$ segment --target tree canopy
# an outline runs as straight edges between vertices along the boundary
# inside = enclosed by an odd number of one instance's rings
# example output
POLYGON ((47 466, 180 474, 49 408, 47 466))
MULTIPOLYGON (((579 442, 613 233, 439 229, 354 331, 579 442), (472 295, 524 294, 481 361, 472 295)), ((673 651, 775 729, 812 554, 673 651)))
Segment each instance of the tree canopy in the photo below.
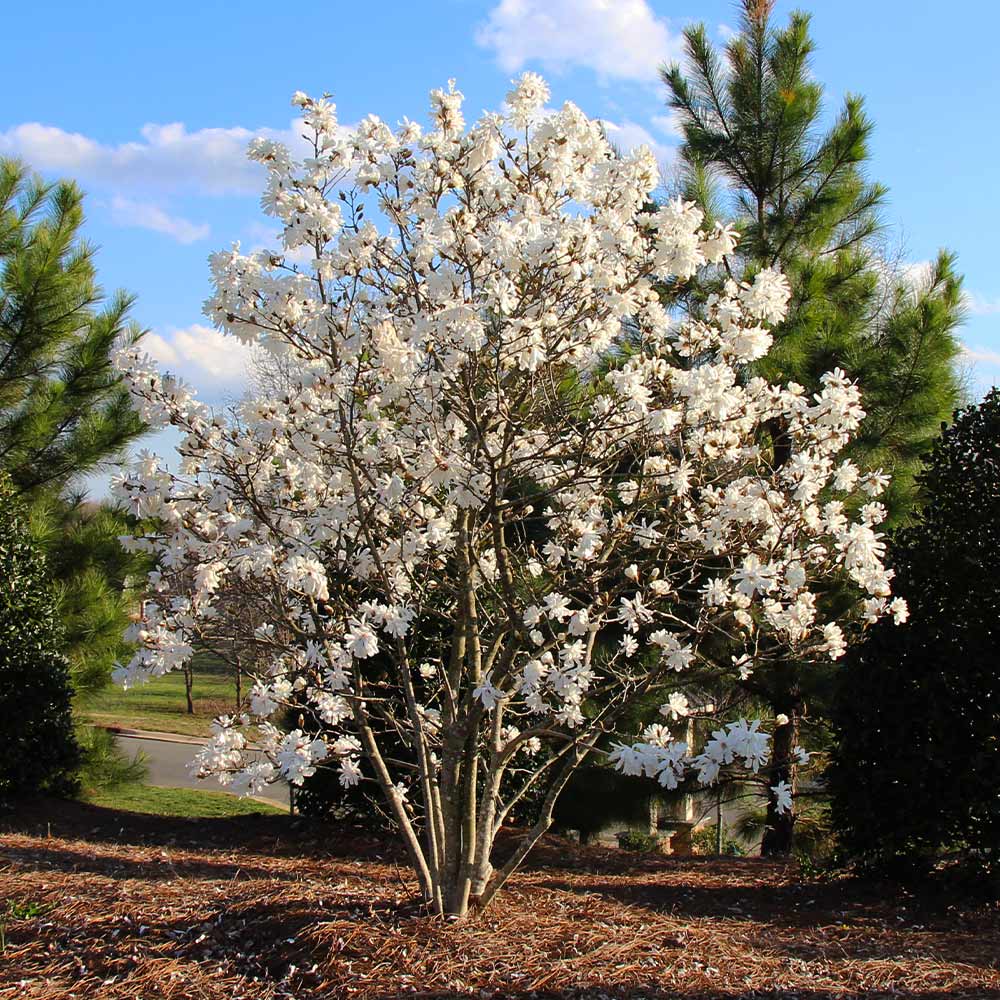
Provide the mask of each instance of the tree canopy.
MULTIPOLYGON (((684 674, 718 636, 744 651, 743 670, 789 655, 811 663, 842 656, 860 615, 906 614, 881 565, 884 475, 865 474, 839 455, 861 420, 858 390, 842 372, 826 373, 815 396, 739 373, 765 355, 788 303, 789 283, 772 268, 726 283, 697 318, 671 317, 657 289, 724 261, 736 238, 680 199, 645 213, 660 178, 649 151, 617 157, 599 126, 572 104, 542 116, 548 86, 529 72, 508 96, 506 111, 466 125, 455 87, 432 92, 430 130, 405 122, 396 130, 370 116, 351 134, 339 128, 332 103, 298 94, 312 153, 301 163, 280 143, 259 139, 251 154, 269 170, 263 205, 281 224, 284 251, 214 254, 208 314, 226 334, 284 355, 290 362, 278 396, 249 398, 226 413, 214 412, 136 349, 119 359, 143 419, 180 430, 181 470, 144 455, 119 485, 137 517, 156 521, 129 544, 158 558, 143 619, 132 632, 141 647, 119 678, 134 685, 184 664, 204 628, 239 636, 257 674, 246 715, 219 720, 212 743, 199 754, 201 770, 247 792, 281 777, 296 783, 331 763, 345 786, 374 780, 407 848, 427 901, 437 912, 459 916, 490 901, 551 823, 555 798, 583 759, 627 718, 637 700, 684 674), (503 865, 494 871, 491 851, 502 823, 539 788, 535 818, 503 865), (791 459, 779 464, 757 441, 773 420, 784 427, 791 459), (282 732, 270 717, 292 709, 313 723, 282 732), (254 722, 257 757, 249 756, 245 726, 254 722), (305 269, 286 256, 294 250, 314 258, 305 269), (846 601, 826 600, 832 581, 846 601)), ((705 785, 727 768, 767 768, 771 739, 758 723, 740 720, 691 748, 663 727, 625 736, 608 754, 618 769, 674 787, 690 771, 705 785)))
POLYGON ((892 521, 905 520, 913 506, 912 478, 938 430, 961 400, 961 380, 955 363, 962 348, 954 332, 962 319, 961 286, 954 255, 943 251, 927 268, 906 268, 893 259, 879 215, 888 188, 867 178, 873 124, 859 95, 848 95, 832 124, 824 125, 823 87, 812 71, 813 42, 809 15, 795 11, 783 27, 773 23, 771 1, 744 0, 739 30, 720 53, 700 24, 685 29, 686 64, 664 70, 670 106, 682 131, 682 191, 706 213, 706 219, 733 225, 741 235, 730 266, 751 273, 763 267, 778 267, 787 275, 792 292, 786 317, 773 328, 774 346, 753 369, 774 380, 793 380, 813 391, 822 373, 839 366, 859 382, 867 416, 852 446, 852 456, 867 468, 881 465, 894 476, 885 498, 892 521))
POLYGON ((43 183, 18 161, 0 158, 0 460, 15 486, 26 494, 43 488, 57 492, 117 455, 144 431, 109 357, 122 340, 135 341, 140 331, 127 318, 134 299, 119 292, 106 303, 95 276, 94 248, 80 238, 83 215, 81 191, 71 182, 43 183))

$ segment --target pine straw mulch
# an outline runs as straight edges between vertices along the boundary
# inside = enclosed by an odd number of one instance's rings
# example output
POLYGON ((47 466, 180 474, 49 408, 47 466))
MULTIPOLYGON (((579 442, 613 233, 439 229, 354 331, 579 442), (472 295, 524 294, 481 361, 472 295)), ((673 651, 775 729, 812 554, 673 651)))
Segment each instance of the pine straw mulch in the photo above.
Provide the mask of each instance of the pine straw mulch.
POLYGON ((40 904, 41 915, 6 919, 6 947, 0 958, 0 997, 28 1000, 193 998, 251 1000, 357 997, 372 1000, 402 996, 536 998, 794 998, 899 997, 1000 998, 1000 912, 987 905, 959 908, 956 900, 916 898, 899 889, 847 879, 804 880, 793 865, 753 860, 675 859, 630 855, 549 839, 488 911, 458 925, 425 917, 414 899, 414 883, 395 850, 367 835, 292 824, 280 815, 209 821, 168 821, 72 803, 44 803, 6 823, 0 837, 0 906, 40 904))

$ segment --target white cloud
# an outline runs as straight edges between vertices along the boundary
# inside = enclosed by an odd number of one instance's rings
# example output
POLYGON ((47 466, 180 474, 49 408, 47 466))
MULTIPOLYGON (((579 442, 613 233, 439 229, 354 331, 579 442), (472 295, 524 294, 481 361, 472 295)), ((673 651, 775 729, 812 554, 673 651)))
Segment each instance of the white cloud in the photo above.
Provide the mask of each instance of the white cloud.
POLYGON ((969 313, 976 316, 987 316, 1000 314, 1000 298, 995 298, 991 299, 974 293, 966 293, 964 296, 964 305, 969 313))
POLYGON ((671 111, 665 114, 653 115, 650 120, 656 129, 662 134, 678 140, 683 138, 683 131, 680 124, 679 117, 675 112, 671 111))
POLYGON ((973 363, 1000 366, 1000 351, 984 347, 970 347, 966 345, 962 350, 963 356, 973 363))
POLYGON ((163 333, 151 332, 142 339, 143 348, 166 370, 183 378, 207 397, 222 393, 239 394, 246 385, 251 349, 233 337, 201 324, 193 324, 185 328, 172 328, 163 333))
POLYGON ((165 234, 183 244, 188 244, 206 238, 210 232, 209 224, 197 224, 178 216, 172 216, 154 204, 135 201, 116 195, 111 201, 111 216, 114 223, 121 226, 144 228, 165 234))
POLYGON ((289 143, 297 142, 297 130, 292 126, 288 130, 232 128, 205 128, 189 132, 183 123, 143 125, 138 139, 118 144, 106 144, 87 136, 36 122, 28 122, 0 131, 0 153, 19 156, 35 169, 45 173, 71 177, 98 188, 150 192, 188 192, 213 195, 257 194, 263 186, 264 170, 246 158, 248 142, 255 136, 264 135, 289 143))
POLYGON ((961 354, 965 364, 965 372, 970 386, 974 387, 977 398, 989 391, 992 387, 1000 385, 1000 348, 980 343, 973 346, 967 344, 963 345, 961 354))
POLYGON ((92 137, 32 121, 0 131, 0 155, 15 155, 25 160, 30 167, 46 175, 73 178, 88 188, 111 195, 111 221, 120 226, 135 226, 161 232, 184 244, 208 237, 210 227, 187 220, 166 208, 170 195, 241 196, 260 194, 265 184, 265 169, 247 157, 247 148, 252 138, 262 135, 287 144, 297 156, 306 152, 300 124, 293 120, 288 129, 206 128, 189 132, 183 123, 143 125, 136 139, 116 144, 103 143, 92 137))
POLYGON ((641 145, 646 145, 654 155, 661 168, 661 175, 673 161, 675 154, 675 148, 659 142, 640 124, 627 120, 617 123, 606 120, 601 120, 609 141, 622 152, 628 152, 641 145))
POLYGON ((916 292, 927 287, 930 283, 934 272, 934 263, 929 260, 900 263, 897 273, 890 269, 889 273, 893 278, 897 278, 912 291, 916 292))
POLYGON ((591 69, 602 77, 645 82, 657 82, 659 67, 681 56, 680 37, 671 32, 666 21, 656 17, 646 0, 501 0, 490 12, 487 23, 478 28, 475 38, 480 46, 492 50, 499 65, 507 72, 515 72, 533 60, 557 72, 577 66, 591 69))

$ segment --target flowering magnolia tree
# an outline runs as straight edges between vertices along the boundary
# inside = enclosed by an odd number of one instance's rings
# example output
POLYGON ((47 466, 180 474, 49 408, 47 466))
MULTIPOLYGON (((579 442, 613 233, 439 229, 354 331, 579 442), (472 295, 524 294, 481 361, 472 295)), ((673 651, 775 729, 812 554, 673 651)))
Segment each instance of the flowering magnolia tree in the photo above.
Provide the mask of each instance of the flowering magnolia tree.
MULTIPOLYGON (((185 663, 202 628, 239 635, 262 663, 245 716, 219 719, 199 769, 247 793, 281 777, 298 784, 318 766, 338 766, 342 785, 376 781, 407 847, 424 896, 438 913, 458 915, 489 901, 550 824, 554 802, 572 771, 638 699, 668 688, 711 645, 739 650, 732 669, 746 673, 765 658, 839 657, 845 649, 844 617, 878 617, 888 609, 889 582, 875 525, 885 513, 879 503, 844 504, 857 487, 875 496, 886 483, 836 458, 863 415, 857 391, 841 371, 828 374, 817 397, 745 376, 746 365, 766 353, 789 294, 784 277, 769 270, 731 280, 697 320, 670 316, 658 300, 657 285, 724 262, 737 237, 726 228, 702 233, 700 212, 687 203, 651 204, 658 171, 648 150, 617 156, 599 127, 572 104, 548 112, 545 82, 527 73, 508 96, 506 114, 488 114, 466 130, 458 90, 434 91, 429 132, 406 120, 395 130, 371 116, 349 133, 338 127, 332 103, 297 95, 311 149, 300 163, 281 144, 257 139, 249 154, 269 170, 263 208, 283 226, 283 249, 244 256, 237 248, 212 257, 213 294, 205 310, 222 331, 281 356, 288 391, 216 414, 137 353, 120 360, 143 419, 182 431, 178 474, 145 454, 117 488, 158 531, 128 543, 158 557, 145 618, 133 632, 141 648, 119 678, 132 685, 185 663), (491 847, 511 809, 535 796, 538 817, 500 868, 491 865, 491 847), (858 608, 827 607, 832 577, 854 581, 858 608), (285 733, 267 721, 283 705, 295 709, 301 728, 285 733), (769 429, 778 426, 790 458, 775 464, 769 429)), ((766 767, 770 738, 753 722, 722 729, 700 750, 675 740, 662 724, 611 751, 615 766, 674 787, 690 768, 707 784, 727 765, 766 767)))

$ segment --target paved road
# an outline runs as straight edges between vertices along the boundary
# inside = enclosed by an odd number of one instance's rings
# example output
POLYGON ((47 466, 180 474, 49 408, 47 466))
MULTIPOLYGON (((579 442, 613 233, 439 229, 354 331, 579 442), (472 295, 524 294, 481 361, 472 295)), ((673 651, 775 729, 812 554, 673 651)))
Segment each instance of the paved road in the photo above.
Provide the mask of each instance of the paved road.
MULTIPOLYGON (((201 780, 191 774, 188 767, 198 748, 196 744, 151 736, 137 736, 118 734, 116 738, 118 745, 131 759, 139 750, 147 756, 148 775, 147 783, 153 786, 191 788, 200 790, 227 792, 226 788, 213 779, 201 780)), ((282 782, 265 787, 257 796, 287 808, 289 802, 288 785, 282 782)))

